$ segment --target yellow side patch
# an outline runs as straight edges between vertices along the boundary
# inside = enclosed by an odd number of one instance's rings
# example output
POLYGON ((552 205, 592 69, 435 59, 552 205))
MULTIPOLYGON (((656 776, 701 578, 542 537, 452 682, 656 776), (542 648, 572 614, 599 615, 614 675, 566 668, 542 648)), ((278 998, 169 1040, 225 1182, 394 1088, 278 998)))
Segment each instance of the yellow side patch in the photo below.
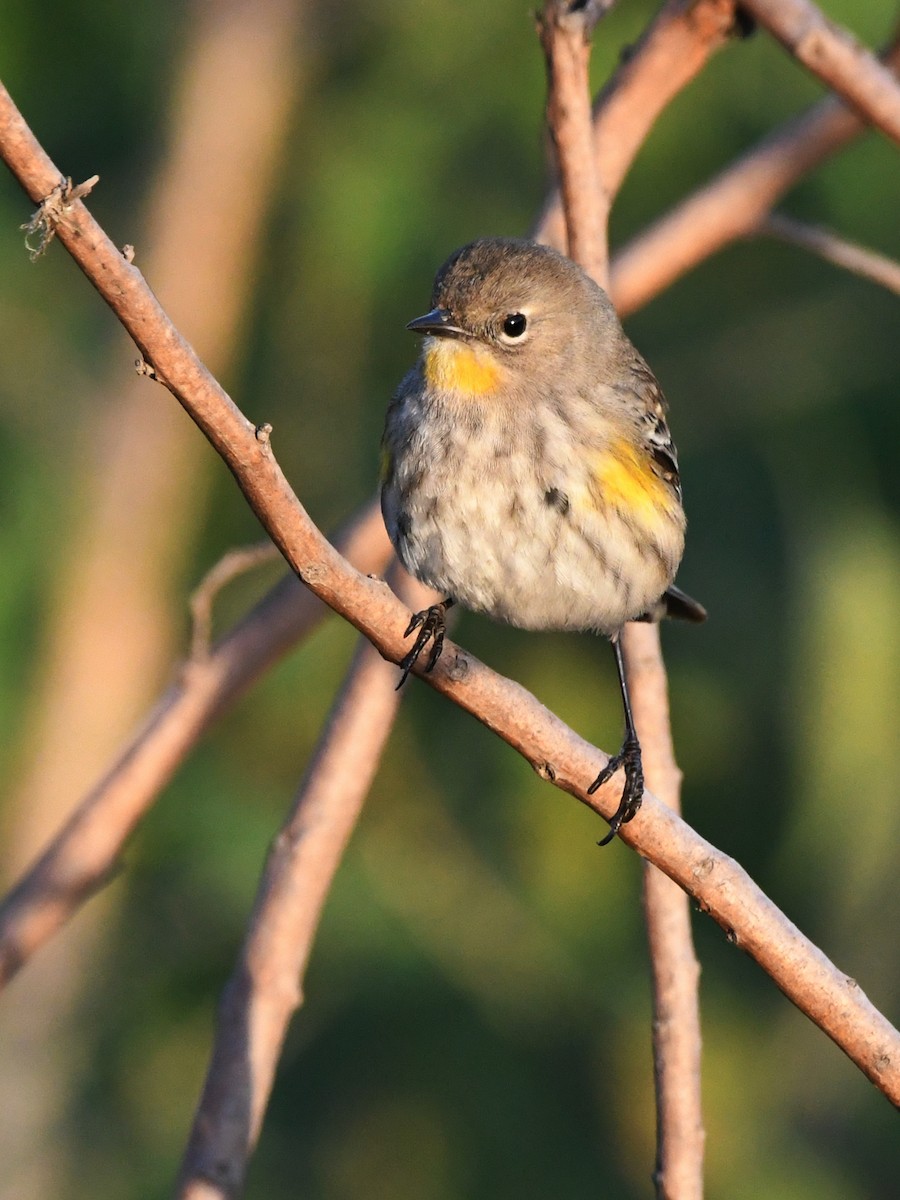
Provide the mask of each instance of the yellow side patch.
POLYGON ((501 383, 504 372, 489 350, 457 339, 445 338, 430 338, 426 343, 424 354, 424 366, 426 382, 435 390, 452 391, 463 397, 483 396, 497 389, 501 383))
POLYGON ((616 506, 621 512, 630 514, 647 526, 653 526, 664 521, 672 506, 672 497, 667 485, 658 477, 630 443, 624 440, 613 442, 611 447, 596 458, 594 466, 595 472, 590 487, 595 503, 616 506))
POLYGON ((379 478, 382 483, 386 482, 390 477, 393 467, 393 457, 387 446, 382 445, 380 453, 379 472, 379 478))

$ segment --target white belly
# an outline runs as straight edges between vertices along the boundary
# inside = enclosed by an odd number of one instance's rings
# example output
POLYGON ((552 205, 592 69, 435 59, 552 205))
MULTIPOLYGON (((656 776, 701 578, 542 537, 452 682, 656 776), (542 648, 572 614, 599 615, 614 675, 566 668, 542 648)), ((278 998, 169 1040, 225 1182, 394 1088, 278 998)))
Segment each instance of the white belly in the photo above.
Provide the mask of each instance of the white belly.
MULTIPOLYGON (((592 629, 609 635, 657 601, 674 577, 674 571, 641 551, 634 532, 613 512, 600 525, 601 536, 589 540, 569 515, 547 502, 545 490, 536 478, 511 489, 508 476, 474 479, 467 470, 432 486, 426 477, 404 504, 397 490, 386 489, 384 500, 386 522, 402 563, 413 575, 470 609, 527 629, 592 629)), ((521 482, 526 464, 515 475, 521 482)))
POLYGON ((569 426, 550 411, 541 420, 512 426, 505 415, 485 405, 476 424, 473 405, 453 413, 408 397, 405 408, 389 415, 386 442, 395 452, 381 499, 387 528, 403 565, 419 579, 468 608, 528 629, 591 629, 610 635, 655 604, 672 581, 683 549, 684 516, 675 497, 669 510, 639 520, 591 493, 590 452, 577 453, 569 426))

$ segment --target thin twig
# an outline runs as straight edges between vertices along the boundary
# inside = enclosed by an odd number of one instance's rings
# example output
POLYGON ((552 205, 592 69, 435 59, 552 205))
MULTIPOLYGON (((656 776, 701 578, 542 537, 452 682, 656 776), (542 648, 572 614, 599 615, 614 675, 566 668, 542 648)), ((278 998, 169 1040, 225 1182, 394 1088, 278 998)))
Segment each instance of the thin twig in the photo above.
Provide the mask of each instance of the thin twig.
POLYGON ((772 237, 788 244, 797 246, 816 254, 825 260, 900 295, 900 263, 893 259, 846 240, 825 227, 808 224, 779 213, 772 213, 759 224, 757 230, 759 234, 772 237))
MULTIPOLYGON (((654 1056, 657 1105, 657 1193, 661 1200, 701 1200, 703 1189, 703 1133, 700 1076, 701 1045, 698 990, 699 968, 693 948, 688 897, 649 863, 644 870, 644 902, 653 975, 654 1013, 654 1056)), ((681 775, 675 762, 669 715, 667 680, 657 626, 628 625, 621 636, 633 715, 642 747, 646 782, 660 800, 678 812, 681 775)), ((571 98, 561 105, 552 90, 561 83, 558 73, 549 70, 548 120, 552 121, 565 112, 566 138, 551 131, 557 149, 569 247, 572 255, 589 274, 597 261, 605 265, 610 191, 601 200, 599 188, 580 196, 576 205, 566 197, 565 179, 580 180, 583 186, 591 187, 590 173, 571 158, 579 154, 595 158, 591 136, 586 63, 581 81, 585 103, 576 106, 571 98)), ((605 137, 613 138, 616 125, 604 124, 605 137)), ((606 277, 594 275, 596 281, 606 286, 606 277)), ((543 37, 548 60, 551 51, 543 37)), ((603 142, 597 144, 602 157, 603 142)))
POLYGON ((214 603, 220 591, 237 577, 262 565, 282 558, 279 551, 269 540, 255 545, 231 549, 208 571, 189 598, 189 605, 192 621, 190 658, 193 663, 203 661, 209 657, 214 603))
MULTIPOLYGON (((397 663, 408 649, 403 637, 409 613, 384 584, 354 572, 314 526, 276 463, 269 444, 258 443, 255 426, 243 416, 178 333, 135 267, 128 263, 79 201, 66 212, 56 235, 128 331, 142 353, 225 461, 255 513, 297 574, 316 595, 367 636, 384 656, 397 663)), ((647 791, 640 814, 621 831, 621 838, 681 885, 771 976, 784 993, 829 1035, 894 1103, 900 1104, 900 1035, 862 993, 771 903, 740 867, 699 836, 647 791)), ((426 682, 474 715, 520 752, 538 773, 609 819, 620 800, 615 781, 587 798, 585 784, 596 777, 609 758, 577 736, 524 689, 493 672, 448 639, 442 657, 426 682)), ((61 175, 33 136, 5 90, 0 86, 0 154, 36 204, 58 184, 61 175)))
POLYGON ((864 119, 879 128, 894 140, 900 143, 900 84, 878 59, 848 31, 825 17, 819 8, 808 0, 742 0, 742 7, 770 31, 792 55, 855 108, 864 119))
MULTIPOLYGON (((401 695, 396 688, 396 670, 363 638, 286 821, 272 844, 239 958, 221 997, 212 1057, 181 1168, 176 1194, 182 1200, 226 1200, 239 1194, 250 1155, 256 1145, 288 1023, 302 1000, 302 980, 325 900, 375 774, 401 695)), ((435 596, 397 569, 394 583, 409 608, 420 609, 434 602, 435 596)))
MULTIPOLYGON (((690 195, 615 254, 611 263, 610 293, 622 317, 634 312, 696 265, 726 245, 753 232, 763 218, 791 187, 833 153, 837 152, 867 128, 866 122, 837 98, 828 96, 772 133, 700 189, 690 195)), ((894 73, 900 68, 900 33, 884 53, 884 64, 894 73)))
MULTIPOLYGON (((218 714, 248 689, 254 681, 330 611, 292 575, 282 580, 213 648, 207 659, 186 663, 179 678, 162 697, 103 778, 88 793, 38 859, 0 904, 0 990, 6 985, 36 951, 113 875, 124 844, 172 775, 218 714)), ((377 504, 372 503, 335 537, 335 545, 358 570, 368 573, 383 570, 391 551, 377 504)))
MULTIPOLYGON (((635 157, 658 118, 677 93, 695 78, 714 52, 724 45, 735 28, 736 0, 668 0, 635 45, 627 54, 593 103, 593 137, 599 178, 610 204, 618 192, 635 157)), ((551 190, 533 236, 565 252, 567 248, 564 214, 558 188, 551 190)))

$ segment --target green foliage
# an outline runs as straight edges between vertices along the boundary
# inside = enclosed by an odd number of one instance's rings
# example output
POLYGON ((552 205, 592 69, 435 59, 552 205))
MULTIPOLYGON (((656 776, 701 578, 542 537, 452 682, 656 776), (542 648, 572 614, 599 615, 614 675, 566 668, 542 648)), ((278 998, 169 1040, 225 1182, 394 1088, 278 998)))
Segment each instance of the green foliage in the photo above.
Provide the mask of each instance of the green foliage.
MULTIPOLYGON (((636 861, 620 844, 598 851, 599 821, 547 785, 473 720, 412 681, 388 753, 328 904, 249 1185, 250 1197, 395 1200, 650 1194, 653 1130, 648 988, 636 861)), ((687 819, 749 871, 889 1015, 900 1003, 896 964, 900 668, 900 489, 898 485, 897 298, 784 246, 753 241, 726 249, 636 316, 629 329, 668 392, 691 525, 681 581, 712 613, 707 627, 665 630, 687 819)), ((416 350, 402 325, 426 306, 434 269, 454 246, 481 234, 525 232, 543 194, 543 70, 527 4, 414 0, 383 6, 361 0, 316 12, 307 49, 311 81, 295 120, 232 392, 245 413, 274 423, 276 452, 314 518, 328 528, 373 492, 383 407, 416 350)), ((231 966, 267 844, 301 774, 350 653, 354 636, 334 619, 222 722, 178 776, 133 842, 105 952, 71 1033, 82 1069, 56 1136, 72 1159, 62 1200, 107 1194, 138 1200, 159 1194, 173 1174, 202 1077, 216 996, 231 966)), ((886 1102, 703 917, 696 922, 703 978, 710 1195, 785 1200, 886 1198, 896 1193, 896 1136, 886 1102)), ((0 713, 16 748, 48 583, 78 505, 78 427, 92 418, 100 375, 127 377, 133 356, 59 246, 30 267, 18 228, 29 207, 6 176, 0 182, 0 452, 4 574, 0 586, 0 713)), ((10 90, 63 170, 103 176, 91 206, 120 242, 141 240, 137 217, 162 147, 186 12, 182 4, 80 6, 48 0, 4 16, 4 53, 10 90)), ((623 191, 613 229, 619 243, 820 91, 762 35, 728 47, 661 119, 623 191)), ((619 711, 609 650, 588 638, 525 635, 464 617, 457 636, 498 670, 520 679, 584 735, 609 748, 618 742, 619 711)), ((900 182, 894 149, 872 134, 802 183, 784 208, 900 256, 900 182)), ((198 578, 226 546, 257 536, 229 475, 218 469, 211 513, 192 571, 198 578)), ((640 29, 651 6, 621 4, 599 34, 598 79, 640 29)), ((890 27, 893 4, 832 5, 831 12, 877 42, 890 27)), ((178 621, 189 582, 170 602, 178 621)))

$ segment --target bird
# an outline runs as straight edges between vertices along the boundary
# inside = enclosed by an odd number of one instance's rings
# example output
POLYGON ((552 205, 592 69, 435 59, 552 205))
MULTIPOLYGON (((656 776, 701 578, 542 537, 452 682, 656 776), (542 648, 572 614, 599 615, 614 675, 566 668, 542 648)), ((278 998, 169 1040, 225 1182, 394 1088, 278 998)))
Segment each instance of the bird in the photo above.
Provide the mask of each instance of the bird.
POLYGON ((574 262, 548 246, 524 239, 486 236, 457 249, 436 273, 429 310, 406 327, 423 338, 420 355, 389 401, 382 440, 381 501, 386 530, 404 568, 446 599, 412 615, 405 635, 419 634, 401 666, 400 687, 431 642, 424 670, 432 671, 443 649, 447 610, 454 604, 522 629, 592 631, 610 640, 614 651, 625 721, 623 744, 587 789, 590 795, 622 768, 624 786, 604 846, 639 810, 644 788, 641 749, 634 722, 621 649, 621 632, 628 621, 676 617, 698 622, 706 618, 705 608, 673 584, 683 554, 686 525, 676 450, 668 428, 666 400, 650 368, 629 339, 606 292, 574 262))

